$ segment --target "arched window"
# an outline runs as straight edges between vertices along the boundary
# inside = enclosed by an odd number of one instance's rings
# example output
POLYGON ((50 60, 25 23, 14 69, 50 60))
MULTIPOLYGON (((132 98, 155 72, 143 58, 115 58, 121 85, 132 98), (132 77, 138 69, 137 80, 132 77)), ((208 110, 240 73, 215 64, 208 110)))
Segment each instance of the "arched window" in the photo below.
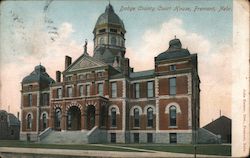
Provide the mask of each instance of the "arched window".
POLYGON ((149 107, 147 110, 147 126, 149 127, 153 127, 153 111, 152 107, 149 107))
POLYGON ((104 44, 104 38, 102 36, 100 39, 100 44, 104 44))
POLYGON ((32 119, 31 114, 28 114, 27 119, 27 129, 32 129, 32 119))
POLYGON ((55 110, 55 128, 60 128, 61 116, 61 110, 62 109, 58 108, 55 110))
POLYGON ((111 110, 111 127, 116 127, 116 110, 114 106, 111 110))
POLYGON ((46 129, 47 127, 47 118, 46 113, 43 113, 42 118, 42 125, 43 129, 46 129))
POLYGON ((170 122, 170 126, 176 126, 176 107, 174 106, 170 106, 169 110, 169 114, 170 120, 169 118, 170 122))
POLYGON ((117 38, 113 37, 111 39, 111 45, 116 45, 116 39, 117 38))
POLYGON ((134 127, 139 127, 139 123, 140 119, 139 110, 140 109, 136 108, 134 110, 134 127))

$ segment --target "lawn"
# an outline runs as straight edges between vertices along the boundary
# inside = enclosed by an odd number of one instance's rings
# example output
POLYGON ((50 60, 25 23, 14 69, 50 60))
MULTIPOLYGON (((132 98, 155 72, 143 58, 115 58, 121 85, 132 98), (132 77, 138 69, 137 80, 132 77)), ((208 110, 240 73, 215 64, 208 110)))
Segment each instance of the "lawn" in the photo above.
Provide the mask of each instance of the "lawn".
MULTIPOLYGON (((121 146, 138 148, 141 149, 145 149, 157 151, 169 152, 182 153, 193 154, 194 152, 194 147, 191 145, 178 145, 160 144, 128 144, 124 145, 120 144, 121 146)), ((231 156, 231 145, 210 144, 209 144, 199 144, 197 147, 197 154, 212 155, 231 156)))
POLYGON ((99 146, 88 144, 52 144, 42 144, 30 142, 20 141, 0 141, 0 147, 13 147, 30 148, 41 148, 58 149, 63 149, 80 150, 91 150, 108 151, 115 151, 130 152, 134 152, 134 150, 132 150, 120 148, 111 147, 99 146))
MULTIPOLYGON (((65 144, 42 144, 30 142, 16 141, 0 141, 0 147, 12 147, 33 148, 42 148, 57 149, 61 149, 82 150, 87 150, 108 151, 112 151, 129 152, 133 152, 138 151, 135 149, 143 149, 157 151, 167 152, 182 153, 193 154, 194 152, 194 147, 191 145, 184 145, 156 144, 104 144, 100 145, 90 144, 71 144, 73 145, 65 144), (134 149, 136 150, 129 149, 121 148, 123 147, 129 147, 134 149), (107 145, 109 146, 104 146, 107 145)), ((230 156, 231 154, 231 145, 227 145, 211 144, 203 145, 199 144, 197 147, 197 154, 211 155, 230 156)), ((143 151, 139 151, 137 152, 141 152, 143 151)))

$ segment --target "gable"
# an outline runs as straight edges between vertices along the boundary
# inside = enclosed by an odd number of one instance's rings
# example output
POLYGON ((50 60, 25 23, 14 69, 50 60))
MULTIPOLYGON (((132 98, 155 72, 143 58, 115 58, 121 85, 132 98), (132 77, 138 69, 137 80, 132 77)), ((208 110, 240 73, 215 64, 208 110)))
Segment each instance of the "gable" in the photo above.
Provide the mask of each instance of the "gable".
POLYGON ((81 56, 68 67, 63 73, 75 71, 80 70, 92 68, 104 66, 106 66, 106 64, 101 61, 97 60, 92 57, 84 54, 81 56))

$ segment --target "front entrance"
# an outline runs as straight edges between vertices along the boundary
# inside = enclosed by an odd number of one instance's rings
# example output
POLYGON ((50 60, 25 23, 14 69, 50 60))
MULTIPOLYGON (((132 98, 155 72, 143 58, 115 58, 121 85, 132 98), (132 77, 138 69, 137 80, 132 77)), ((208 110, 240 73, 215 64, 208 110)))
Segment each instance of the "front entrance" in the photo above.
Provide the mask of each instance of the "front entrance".
POLYGON ((67 122, 67 130, 80 130, 81 128, 81 113, 80 109, 76 106, 72 106, 68 111, 67 122))
POLYGON ((95 106, 91 105, 90 104, 87 108, 87 129, 90 130, 95 126, 95 106))

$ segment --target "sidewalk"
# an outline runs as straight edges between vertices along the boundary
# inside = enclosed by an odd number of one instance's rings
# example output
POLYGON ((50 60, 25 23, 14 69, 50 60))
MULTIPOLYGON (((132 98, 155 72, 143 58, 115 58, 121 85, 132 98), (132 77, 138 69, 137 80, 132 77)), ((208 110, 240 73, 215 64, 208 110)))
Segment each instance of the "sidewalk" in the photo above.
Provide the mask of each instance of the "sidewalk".
MULTIPOLYGON (((4 155, 4 153, 27 154, 40 155, 47 154, 45 155, 50 155, 51 157, 56 156, 61 156, 59 155, 66 156, 73 156, 92 157, 101 157, 106 158, 110 157, 111 158, 118 157, 123 158, 142 157, 149 158, 156 157, 160 158, 167 157, 194 157, 194 155, 190 154, 175 153, 165 152, 159 152, 150 150, 146 150, 142 149, 145 151, 140 152, 136 149, 133 149, 137 151, 133 152, 125 152, 109 151, 105 151, 85 150, 78 150, 58 149, 51 149, 31 148, 18 148, 0 147, 0 155, 4 155)), ((205 155, 197 155, 197 157, 219 157, 221 156, 205 155)), ((224 157, 226 156, 222 156, 220 157, 224 157)))

